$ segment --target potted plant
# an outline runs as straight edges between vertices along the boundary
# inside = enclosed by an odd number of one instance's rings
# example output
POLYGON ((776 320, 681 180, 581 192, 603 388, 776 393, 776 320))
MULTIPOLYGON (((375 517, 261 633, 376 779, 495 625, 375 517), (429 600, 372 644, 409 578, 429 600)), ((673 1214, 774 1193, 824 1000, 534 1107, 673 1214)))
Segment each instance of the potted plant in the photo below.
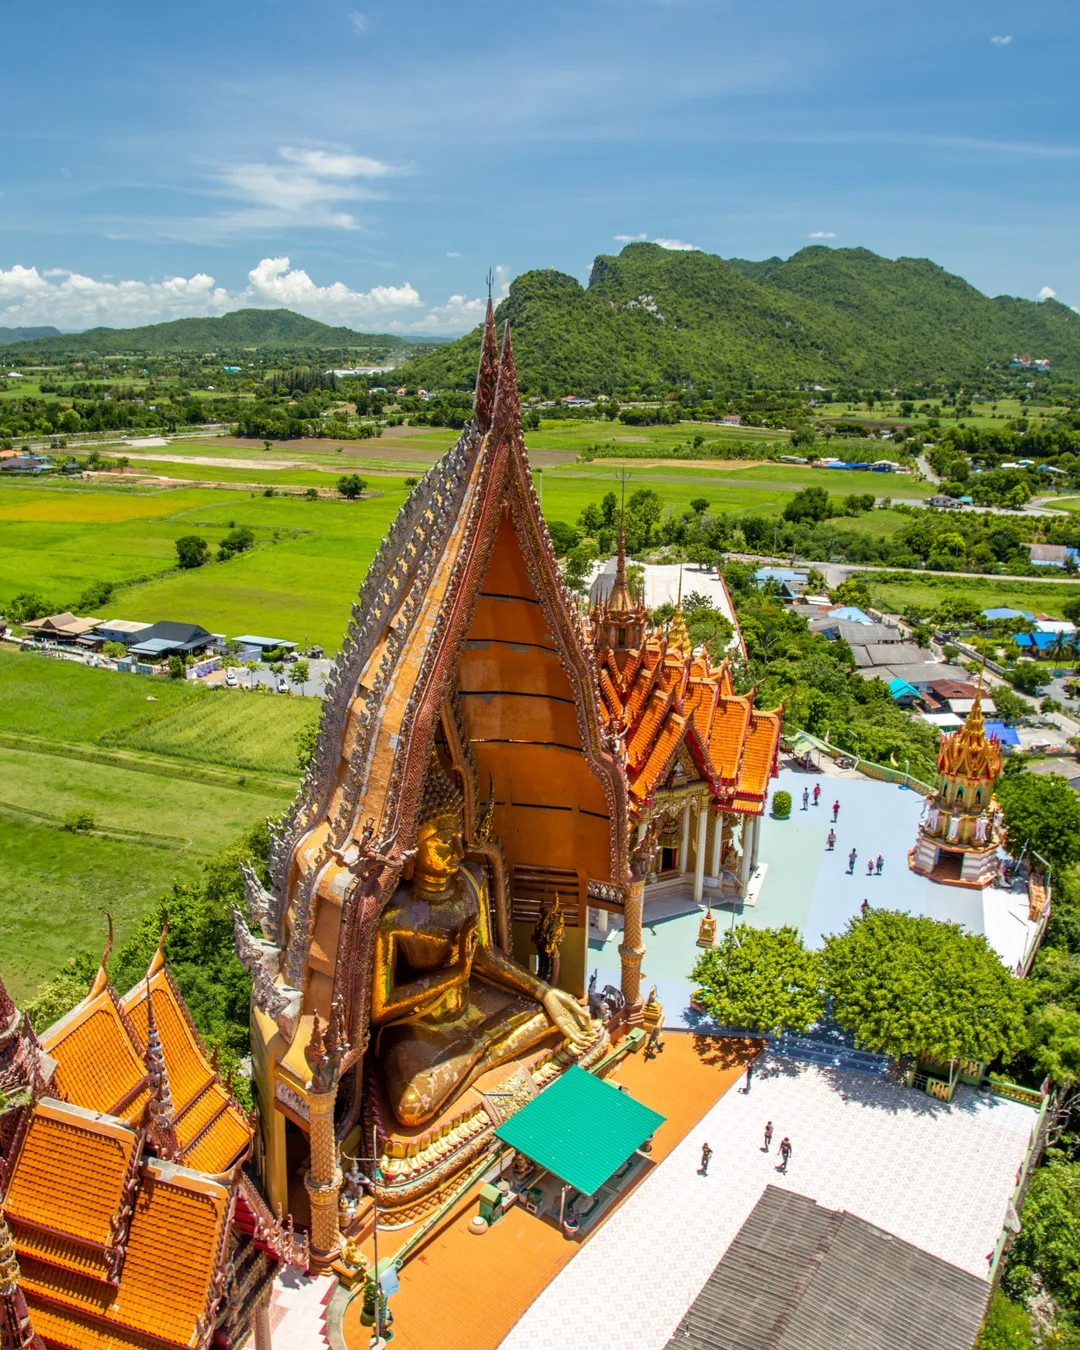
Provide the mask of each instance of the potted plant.
POLYGON ((791 795, 787 791, 779 790, 774 793, 772 799, 772 815, 778 819, 788 819, 791 813, 792 801, 791 795))

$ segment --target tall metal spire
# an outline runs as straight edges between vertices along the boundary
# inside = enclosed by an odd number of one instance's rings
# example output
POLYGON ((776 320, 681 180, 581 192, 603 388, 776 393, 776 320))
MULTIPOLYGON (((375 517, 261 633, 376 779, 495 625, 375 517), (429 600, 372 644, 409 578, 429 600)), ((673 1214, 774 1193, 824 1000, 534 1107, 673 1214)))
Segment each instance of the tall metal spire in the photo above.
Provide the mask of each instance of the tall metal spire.
POLYGON ((160 1157, 173 1160, 179 1155, 180 1149, 175 1127, 174 1108, 160 1036, 156 1024, 150 982, 148 977, 146 994, 147 1002, 147 1046, 145 1059, 150 1090, 148 1106, 149 1116, 148 1128, 150 1140, 160 1157))
POLYGON ((634 609, 634 603, 629 590, 626 571, 625 532, 625 477, 621 481, 620 523, 614 583, 607 599, 607 609, 610 615, 630 614, 634 609))
POLYGON ((499 356, 498 374, 491 423, 493 433, 500 438, 508 437, 516 441, 521 440, 521 421, 519 396, 511 336, 511 326, 508 320, 504 326, 502 346, 499 356))

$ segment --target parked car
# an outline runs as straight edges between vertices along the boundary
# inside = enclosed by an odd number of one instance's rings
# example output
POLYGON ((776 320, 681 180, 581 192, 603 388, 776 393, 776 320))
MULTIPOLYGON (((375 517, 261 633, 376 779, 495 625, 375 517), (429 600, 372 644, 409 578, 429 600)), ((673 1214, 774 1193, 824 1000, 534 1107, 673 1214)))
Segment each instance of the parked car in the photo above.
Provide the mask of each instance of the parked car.
POLYGON ((276 684, 276 691, 279 693, 289 693, 290 691, 288 681, 283 677, 278 677, 276 684))
POLYGON ((238 682, 237 677, 234 669, 230 668, 225 671, 225 684, 229 687, 238 687, 238 682))

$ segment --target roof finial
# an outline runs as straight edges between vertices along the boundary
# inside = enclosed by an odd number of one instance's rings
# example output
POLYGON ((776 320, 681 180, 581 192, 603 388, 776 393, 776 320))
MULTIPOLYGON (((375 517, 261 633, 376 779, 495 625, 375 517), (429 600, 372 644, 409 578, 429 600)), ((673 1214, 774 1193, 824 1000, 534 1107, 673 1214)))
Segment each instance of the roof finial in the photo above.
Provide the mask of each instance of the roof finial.
POLYGON ((105 915, 108 923, 108 935, 106 944, 99 963, 99 968, 89 992, 88 998, 96 997, 107 986, 108 978, 106 963, 113 947, 114 934, 112 915, 102 907, 99 912, 105 915))
POLYGON ((156 950, 147 971, 147 979, 151 978, 163 967, 165 962, 164 951, 166 939, 169 931, 168 913, 165 905, 161 904, 162 929, 156 950))
POLYGON ((15 1030, 18 1023, 19 1015, 18 1009, 7 990, 1 977, 0 979, 0 1042, 4 1039, 7 1033, 15 1030))
POLYGON ((147 1020, 147 1045, 145 1058, 150 1092, 148 1105, 149 1117, 149 1135, 159 1157, 175 1160, 180 1151, 174 1123, 174 1109, 163 1051, 154 1013, 149 975, 146 982, 147 1020))
POLYGON ((489 295, 482 338, 481 352, 474 401, 474 417, 481 433, 486 432, 491 424, 497 378, 498 348, 492 299, 489 295))

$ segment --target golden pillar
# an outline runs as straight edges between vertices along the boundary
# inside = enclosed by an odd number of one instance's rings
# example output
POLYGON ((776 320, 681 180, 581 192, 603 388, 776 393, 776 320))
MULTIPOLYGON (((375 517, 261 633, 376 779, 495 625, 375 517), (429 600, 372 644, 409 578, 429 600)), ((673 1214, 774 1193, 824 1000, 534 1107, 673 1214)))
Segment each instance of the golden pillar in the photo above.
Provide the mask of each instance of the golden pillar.
POLYGON ((322 1033, 318 1013, 314 1018, 311 1038, 305 1049, 305 1057, 312 1074, 309 1092, 309 1167, 304 1179, 311 1210, 310 1237, 311 1267, 314 1274, 326 1270, 339 1252, 341 1240, 338 1215, 339 1192, 343 1179, 339 1163, 334 1124, 334 1112, 340 1064, 346 1049, 341 1032, 343 1020, 336 1004, 332 1009, 325 1038, 322 1033))
POLYGON ((621 958, 621 991, 626 1003, 626 1021, 637 1026, 642 1020, 643 1003, 640 990, 641 978, 641 964, 645 949, 642 941, 643 897, 646 876, 657 849, 657 822, 651 821, 634 847, 630 859, 631 883, 624 906, 624 936, 618 950, 621 958))
POLYGON ((254 1324, 254 1350, 272 1350, 270 1320, 269 1315, 270 1297, 269 1294, 259 1302, 255 1311, 254 1324))

